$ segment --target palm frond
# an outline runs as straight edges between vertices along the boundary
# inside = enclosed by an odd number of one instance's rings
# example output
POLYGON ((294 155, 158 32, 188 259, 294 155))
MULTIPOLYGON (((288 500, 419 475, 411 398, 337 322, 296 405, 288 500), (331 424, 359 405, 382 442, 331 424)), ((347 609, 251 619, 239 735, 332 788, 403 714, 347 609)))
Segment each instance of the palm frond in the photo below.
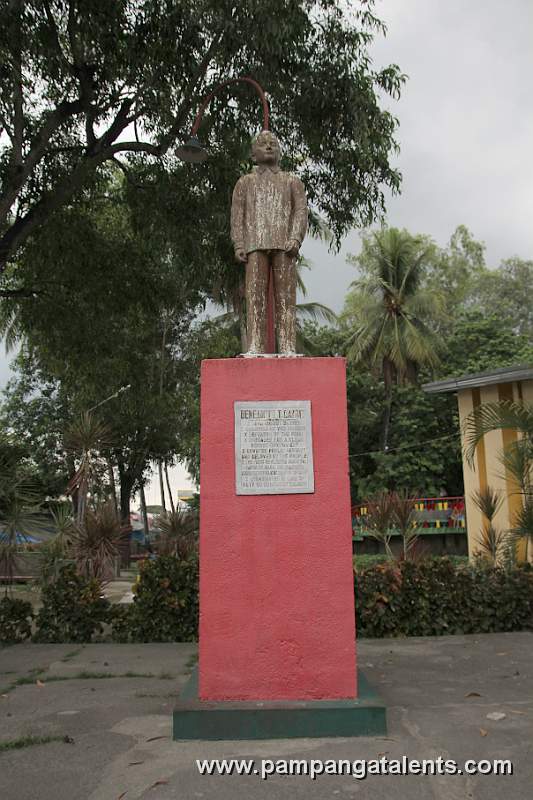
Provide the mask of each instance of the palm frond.
POLYGON ((465 419, 462 426, 465 456, 468 463, 473 464, 477 445, 486 434, 496 430, 515 430, 521 433, 528 441, 533 442, 533 405, 517 403, 513 401, 506 400, 498 402, 482 404, 473 410, 465 419))
POLYGON ((316 302, 308 302, 310 303, 297 304, 296 309, 297 316, 301 318, 307 318, 315 321, 322 320, 331 324, 334 324, 338 322, 338 317, 333 310, 323 304, 316 302))
POLYGON ((477 507, 490 524, 502 505, 504 499, 502 493, 490 486, 486 486, 484 489, 474 491, 471 495, 472 499, 477 507))

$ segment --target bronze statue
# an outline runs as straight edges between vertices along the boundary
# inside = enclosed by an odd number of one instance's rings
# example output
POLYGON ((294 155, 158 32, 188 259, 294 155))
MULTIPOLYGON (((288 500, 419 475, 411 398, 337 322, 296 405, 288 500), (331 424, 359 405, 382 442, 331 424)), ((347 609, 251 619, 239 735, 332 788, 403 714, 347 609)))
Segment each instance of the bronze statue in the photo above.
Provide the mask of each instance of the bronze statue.
POLYGON ((257 165, 252 172, 240 178, 234 188, 231 213, 231 234, 237 262, 246 265, 246 292, 248 356, 265 354, 267 334, 267 300, 270 269, 272 273, 275 303, 275 316, 278 350, 281 355, 296 355, 296 259, 307 228, 307 203, 305 189, 299 178, 279 169, 280 149, 276 136, 268 131, 262 131, 252 144, 252 157, 257 165))

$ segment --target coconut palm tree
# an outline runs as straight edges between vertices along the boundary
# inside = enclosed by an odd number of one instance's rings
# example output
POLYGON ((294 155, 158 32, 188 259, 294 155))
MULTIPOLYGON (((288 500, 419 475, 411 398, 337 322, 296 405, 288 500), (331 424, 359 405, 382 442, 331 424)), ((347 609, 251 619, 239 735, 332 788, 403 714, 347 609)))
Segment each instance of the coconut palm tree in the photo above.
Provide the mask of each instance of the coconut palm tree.
POLYGON ((415 383, 420 367, 436 367, 439 363, 439 339, 432 323, 444 315, 442 298, 438 293, 428 292, 422 288, 424 264, 429 248, 422 238, 414 237, 406 231, 391 228, 378 231, 365 241, 363 252, 357 261, 367 274, 352 284, 353 291, 348 294, 341 320, 350 331, 347 340, 347 357, 354 362, 367 364, 384 379, 386 400, 383 418, 381 443, 383 450, 387 449, 390 423, 392 392, 393 384, 415 383))
POLYGON ((463 422, 463 430, 465 445, 465 457, 469 464, 473 464, 477 445, 486 434, 496 430, 512 430, 517 432, 518 438, 504 449, 500 456, 500 460, 507 474, 511 476, 516 486, 516 492, 521 495, 522 502, 521 507, 515 515, 513 527, 509 532, 511 541, 515 542, 525 539, 527 560, 529 543, 533 538, 533 404, 505 400, 499 402, 482 404, 474 409, 463 422))

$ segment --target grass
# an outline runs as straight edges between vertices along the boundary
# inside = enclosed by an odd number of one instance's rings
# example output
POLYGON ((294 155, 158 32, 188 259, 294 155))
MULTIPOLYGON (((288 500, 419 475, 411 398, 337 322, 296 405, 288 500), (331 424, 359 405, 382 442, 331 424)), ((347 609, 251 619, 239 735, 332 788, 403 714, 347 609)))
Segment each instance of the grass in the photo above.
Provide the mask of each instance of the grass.
POLYGON ((61 660, 62 663, 65 663, 71 660, 81 653, 83 649, 83 647, 71 651, 64 656, 61 660))
POLYGON ((16 739, 0 742, 0 752, 18 749, 55 742, 73 743, 69 736, 62 735, 36 736, 32 735, 29 735, 16 739))
POLYGON ((72 675, 56 675, 44 676, 47 667, 30 670, 28 674, 17 679, 11 684, 1 691, 0 694, 7 694, 15 689, 19 686, 35 684, 38 679, 42 678, 42 683, 46 684, 48 683, 75 680, 99 680, 125 678, 137 678, 167 680, 175 680, 176 676, 166 672, 162 672, 158 674, 129 671, 117 674, 108 672, 101 672, 81 671, 72 675))

